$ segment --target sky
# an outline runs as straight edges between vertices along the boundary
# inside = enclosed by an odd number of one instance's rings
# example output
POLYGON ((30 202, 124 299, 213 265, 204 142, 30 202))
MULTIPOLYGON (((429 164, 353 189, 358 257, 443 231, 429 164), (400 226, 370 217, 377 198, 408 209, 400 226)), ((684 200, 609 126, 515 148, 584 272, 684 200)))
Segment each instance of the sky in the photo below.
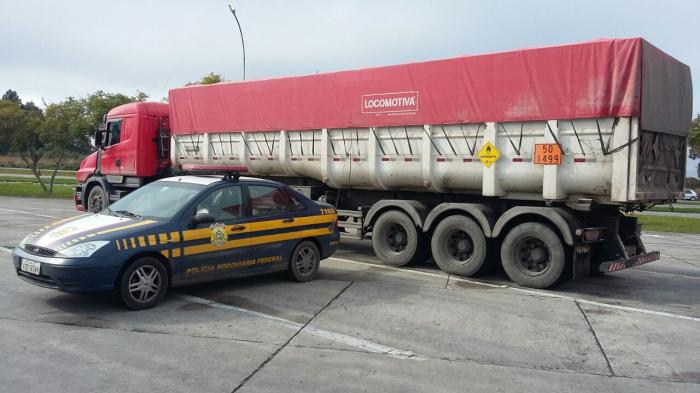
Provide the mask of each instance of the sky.
MULTIPOLYGON (((245 37, 247 79, 309 74, 540 46, 577 42, 600 38, 642 37, 689 66, 693 75, 700 75, 700 29, 698 25, 700 1, 690 0, 585 1, 539 0, 432 1, 404 0, 305 1, 225 0, 139 0, 67 0, 61 1, 1 0, 0 8, 0 91, 15 89, 24 101, 57 102, 69 96, 84 96, 97 90, 133 94, 139 89, 156 101, 167 95, 167 90, 197 80, 209 72, 219 73, 229 80, 240 80, 242 76, 242 57, 238 30, 227 6, 231 1, 238 13, 245 37)), ((694 113, 700 113, 700 81, 694 85, 694 113)))

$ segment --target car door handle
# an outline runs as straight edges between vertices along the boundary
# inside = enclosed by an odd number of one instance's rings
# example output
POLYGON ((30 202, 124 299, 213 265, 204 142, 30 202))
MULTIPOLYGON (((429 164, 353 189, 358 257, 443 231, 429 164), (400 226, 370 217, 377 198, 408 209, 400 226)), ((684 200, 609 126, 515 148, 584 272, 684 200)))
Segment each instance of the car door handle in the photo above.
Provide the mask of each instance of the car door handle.
POLYGON ((282 223, 289 223, 294 222, 294 218, 289 218, 282 220, 282 223))
POLYGON ((230 228, 231 231, 240 231, 245 229, 246 227, 242 225, 238 225, 230 228))

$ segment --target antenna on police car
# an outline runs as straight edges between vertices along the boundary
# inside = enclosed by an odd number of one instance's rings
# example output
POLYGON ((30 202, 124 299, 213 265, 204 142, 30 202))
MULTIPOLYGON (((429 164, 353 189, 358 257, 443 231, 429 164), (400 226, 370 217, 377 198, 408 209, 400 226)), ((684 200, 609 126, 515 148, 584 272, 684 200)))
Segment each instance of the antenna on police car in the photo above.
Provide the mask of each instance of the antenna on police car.
POLYGON ((244 40, 241 26, 235 10, 230 3, 228 6, 233 16, 234 17, 238 27, 240 35, 242 47, 243 61, 243 76, 242 80, 244 80, 245 82, 246 68, 246 61, 245 44, 244 40))

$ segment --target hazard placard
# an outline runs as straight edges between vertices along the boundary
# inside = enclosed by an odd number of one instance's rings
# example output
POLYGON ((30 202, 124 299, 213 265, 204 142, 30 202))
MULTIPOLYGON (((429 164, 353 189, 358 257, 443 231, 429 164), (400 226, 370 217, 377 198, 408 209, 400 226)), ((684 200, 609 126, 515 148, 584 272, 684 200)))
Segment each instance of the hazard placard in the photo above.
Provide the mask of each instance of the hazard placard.
POLYGON ((497 161, 501 154, 499 150, 490 142, 487 141, 481 148, 478 152, 477 156, 480 160, 487 168, 494 164, 497 161))
POLYGON ((556 143, 549 143, 545 144, 535 144, 535 151, 534 164, 551 165, 560 165, 562 162, 562 152, 560 146, 556 143))

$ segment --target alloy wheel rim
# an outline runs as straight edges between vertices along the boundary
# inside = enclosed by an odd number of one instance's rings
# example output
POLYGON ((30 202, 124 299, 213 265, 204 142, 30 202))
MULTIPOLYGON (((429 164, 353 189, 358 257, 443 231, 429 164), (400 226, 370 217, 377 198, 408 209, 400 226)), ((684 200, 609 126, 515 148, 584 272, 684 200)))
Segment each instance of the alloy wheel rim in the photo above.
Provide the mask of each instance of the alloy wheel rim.
POLYGON ((311 274, 315 268, 317 263, 314 251, 309 247, 303 247, 297 252, 295 260, 295 265, 297 270, 301 275, 305 276, 311 274))
POLYGON ((131 273, 128 286, 129 294, 133 300, 139 303, 147 303, 151 301, 159 294, 162 283, 160 272, 153 266, 149 265, 145 265, 139 267, 131 273))

